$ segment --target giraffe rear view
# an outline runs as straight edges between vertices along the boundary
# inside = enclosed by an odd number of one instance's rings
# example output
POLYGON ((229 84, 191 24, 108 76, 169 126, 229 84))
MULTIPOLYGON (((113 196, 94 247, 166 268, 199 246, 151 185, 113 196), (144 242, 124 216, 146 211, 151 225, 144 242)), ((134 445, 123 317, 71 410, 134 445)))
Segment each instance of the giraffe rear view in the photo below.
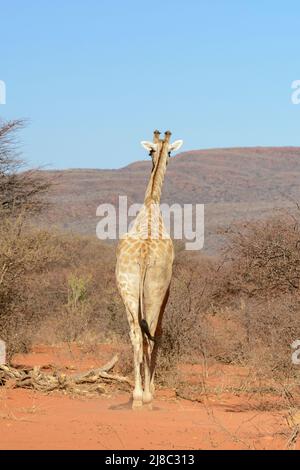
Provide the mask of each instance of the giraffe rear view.
POLYGON ((133 409, 152 402, 154 391, 154 377, 158 340, 161 333, 161 321, 168 298, 171 279, 174 254, 172 241, 164 226, 160 206, 161 191, 165 173, 171 151, 181 147, 183 141, 176 141, 171 146, 170 141, 171 132, 166 132, 164 140, 160 139, 160 133, 155 130, 153 142, 142 141, 142 145, 150 152, 153 163, 152 171, 145 195, 144 204, 136 218, 130 231, 122 237, 117 250, 116 276, 118 288, 125 306, 130 329, 130 336, 133 348, 135 385, 133 393, 133 409), (141 375, 142 365, 144 365, 144 384, 141 375))

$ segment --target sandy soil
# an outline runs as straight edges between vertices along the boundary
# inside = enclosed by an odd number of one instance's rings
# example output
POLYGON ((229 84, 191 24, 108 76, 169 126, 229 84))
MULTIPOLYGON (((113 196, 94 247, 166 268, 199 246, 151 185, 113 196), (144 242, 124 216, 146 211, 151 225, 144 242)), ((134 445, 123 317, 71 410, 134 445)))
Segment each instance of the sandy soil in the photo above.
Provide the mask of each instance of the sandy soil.
MULTIPOLYGON (((152 410, 144 409, 136 411, 131 411, 129 394, 116 392, 110 395, 92 398, 72 397, 57 393, 47 395, 27 390, 0 388, 0 449, 168 449, 286 449, 291 432, 286 420, 287 410, 265 405, 266 411, 262 411, 255 400, 243 393, 239 395, 227 393, 221 386, 220 392, 204 397, 195 397, 196 402, 178 398, 173 390, 159 390, 152 410)), ((86 367, 92 367, 99 364, 99 359, 90 354, 84 353, 75 348, 67 352, 58 348, 39 347, 31 354, 15 358, 15 362, 29 365, 33 364, 42 366, 53 364, 79 370, 86 367)), ((226 373, 216 368, 211 374, 212 383, 224 384, 224 377, 243 377, 243 372, 229 368, 226 373)), ((200 372, 200 366, 181 366, 184 373, 190 381, 195 383, 200 372)), ((114 348, 109 346, 102 346, 102 362, 110 358, 114 348)), ((271 403, 277 398, 265 396, 265 403, 271 403)), ((295 448, 300 448, 298 442, 295 448)))

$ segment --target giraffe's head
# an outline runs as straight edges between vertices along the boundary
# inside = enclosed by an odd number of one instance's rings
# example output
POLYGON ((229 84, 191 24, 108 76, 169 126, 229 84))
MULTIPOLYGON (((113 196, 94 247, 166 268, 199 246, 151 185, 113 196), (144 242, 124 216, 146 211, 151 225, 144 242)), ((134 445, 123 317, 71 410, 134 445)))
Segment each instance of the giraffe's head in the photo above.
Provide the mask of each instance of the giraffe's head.
POLYGON ((164 139, 160 139, 160 132, 155 129, 154 134, 153 142, 145 141, 141 142, 142 146, 148 151, 152 159, 153 165, 153 169, 160 159, 164 158, 167 164, 172 151, 176 151, 182 146, 183 142, 182 140, 177 140, 171 144, 170 142, 171 132, 166 130, 164 139))

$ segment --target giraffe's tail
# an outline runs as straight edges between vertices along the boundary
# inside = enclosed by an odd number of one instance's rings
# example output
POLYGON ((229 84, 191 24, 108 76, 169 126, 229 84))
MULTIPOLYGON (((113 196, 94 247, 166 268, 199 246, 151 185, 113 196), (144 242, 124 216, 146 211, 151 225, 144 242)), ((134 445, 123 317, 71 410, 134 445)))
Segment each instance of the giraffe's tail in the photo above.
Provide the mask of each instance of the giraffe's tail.
POLYGON ((140 327, 142 331, 148 338, 150 340, 154 342, 156 341, 156 338, 151 335, 150 331, 149 326, 145 318, 144 311, 144 284, 147 268, 146 264, 141 270, 140 283, 139 299, 140 311, 140 327))
POLYGON ((140 322, 140 326, 142 331, 148 338, 150 340, 154 342, 156 342, 156 338, 151 335, 147 321, 145 319, 141 319, 140 322))

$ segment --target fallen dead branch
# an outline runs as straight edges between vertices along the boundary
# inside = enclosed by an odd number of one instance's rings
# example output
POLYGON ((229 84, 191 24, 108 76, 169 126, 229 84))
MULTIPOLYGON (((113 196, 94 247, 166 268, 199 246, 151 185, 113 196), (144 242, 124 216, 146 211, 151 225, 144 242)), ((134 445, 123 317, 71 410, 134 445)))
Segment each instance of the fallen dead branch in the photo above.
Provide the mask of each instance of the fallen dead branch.
POLYGON ((203 403, 203 397, 202 395, 203 391, 203 387, 198 385, 192 386, 191 385, 187 386, 188 385, 184 383, 175 389, 176 397, 193 402, 203 403))
POLYGON ((42 372, 40 367, 29 368, 25 369, 18 369, 8 365, 0 365, 0 386, 9 385, 13 388, 25 388, 32 389, 44 392, 49 392, 58 390, 74 394, 105 393, 114 389, 129 390, 132 386, 131 381, 126 377, 109 373, 118 361, 118 355, 115 355, 109 362, 100 368, 91 370, 78 374, 68 375, 57 370, 52 373, 42 372))

